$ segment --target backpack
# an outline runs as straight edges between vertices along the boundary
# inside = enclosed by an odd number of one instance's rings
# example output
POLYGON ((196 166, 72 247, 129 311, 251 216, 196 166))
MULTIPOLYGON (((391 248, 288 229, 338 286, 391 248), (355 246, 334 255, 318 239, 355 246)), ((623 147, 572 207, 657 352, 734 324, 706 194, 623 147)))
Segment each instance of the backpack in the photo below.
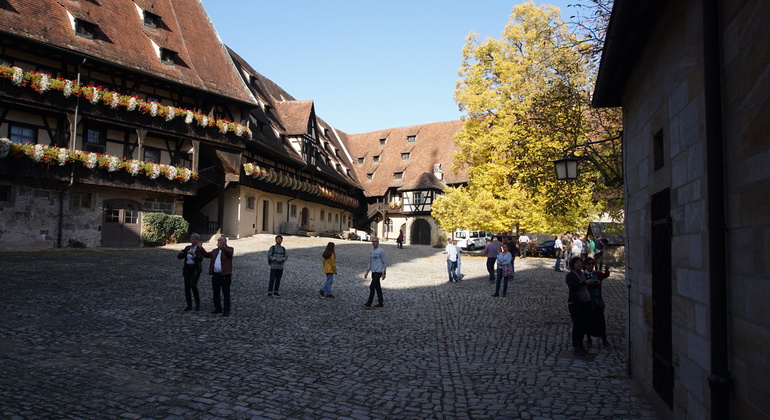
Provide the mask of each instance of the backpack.
POLYGON ((268 265, 270 265, 272 261, 271 260, 271 255, 273 254, 274 250, 274 246, 271 246, 267 254, 267 259, 268 265))

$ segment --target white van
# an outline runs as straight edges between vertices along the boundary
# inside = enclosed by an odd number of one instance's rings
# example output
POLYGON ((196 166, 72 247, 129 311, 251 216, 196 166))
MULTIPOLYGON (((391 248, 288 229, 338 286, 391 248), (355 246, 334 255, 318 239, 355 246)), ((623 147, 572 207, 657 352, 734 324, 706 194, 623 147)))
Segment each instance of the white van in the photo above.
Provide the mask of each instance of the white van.
POLYGON ((454 234, 454 239, 457 240, 457 245, 465 249, 472 250, 485 247, 487 238, 491 239, 492 235, 484 230, 475 230, 471 231, 465 230, 457 230, 454 234))

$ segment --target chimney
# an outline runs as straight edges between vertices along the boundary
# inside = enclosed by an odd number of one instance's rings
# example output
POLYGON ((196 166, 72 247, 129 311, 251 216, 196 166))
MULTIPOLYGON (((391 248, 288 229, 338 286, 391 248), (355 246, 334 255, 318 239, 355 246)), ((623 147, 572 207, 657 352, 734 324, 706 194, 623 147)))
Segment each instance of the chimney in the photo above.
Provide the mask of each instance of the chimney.
POLYGON ((444 181, 443 180, 443 173, 441 168, 442 166, 442 164, 438 163, 433 165, 434 171, 434 176, 440 180, 444 181))

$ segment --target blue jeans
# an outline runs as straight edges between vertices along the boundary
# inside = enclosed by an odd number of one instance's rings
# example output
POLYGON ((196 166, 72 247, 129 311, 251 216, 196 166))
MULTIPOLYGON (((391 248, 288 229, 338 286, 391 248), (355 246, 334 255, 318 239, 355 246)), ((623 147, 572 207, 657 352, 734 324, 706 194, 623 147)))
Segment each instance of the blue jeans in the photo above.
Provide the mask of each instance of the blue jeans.
POLYGON ((270 269, 270 276, 268 292, 271 293, 279 291, 280 283, 283 273, 283 269, 270 269))
POLYGON ((447 259, 447 269, 449 277, 449 281, 458 281, 457 272, 457 263, 458 262, 447 259))
POLYGON ((334 273, 326 273, 326 280, 324 284, 322 286, 321 290, 328 296, 332 294, 332 285, 333 281, 334 273))

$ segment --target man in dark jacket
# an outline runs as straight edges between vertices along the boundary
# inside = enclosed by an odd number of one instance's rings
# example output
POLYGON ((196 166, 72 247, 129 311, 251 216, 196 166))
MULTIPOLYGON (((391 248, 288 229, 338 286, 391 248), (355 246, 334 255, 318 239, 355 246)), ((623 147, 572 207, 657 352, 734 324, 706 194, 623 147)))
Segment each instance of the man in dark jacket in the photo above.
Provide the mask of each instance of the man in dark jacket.
POLYGON ((212 314, 217 314, 221 313, 225 316, 229 316, 230 312, 230 291, 232 271, 232 259, 234 251, 232 247, 227 246, 227 239, 224 235, 217 239, 217 248, 210 252, 203 251, 203 255, 211 260, 210 265, 209 273, 212 277, 213 301, 215 308, 212 314), (224 307, 220 302, 220 289, 224 299, 224 307))
POLYGON ((187 305, 184 311, 190 311, 192 308, 192 298, 194 295, 195 303, 195 309, 197 312, 200 308, 200 300, 199 291, 197 286, 202 270, 201 264, 205 250, 200 243, 200 237, 198 233, 193 233, 190 238, 191 244, 185 247, 178 255, 178 259, 185 259, 183 272, 185 296, 187 305))

